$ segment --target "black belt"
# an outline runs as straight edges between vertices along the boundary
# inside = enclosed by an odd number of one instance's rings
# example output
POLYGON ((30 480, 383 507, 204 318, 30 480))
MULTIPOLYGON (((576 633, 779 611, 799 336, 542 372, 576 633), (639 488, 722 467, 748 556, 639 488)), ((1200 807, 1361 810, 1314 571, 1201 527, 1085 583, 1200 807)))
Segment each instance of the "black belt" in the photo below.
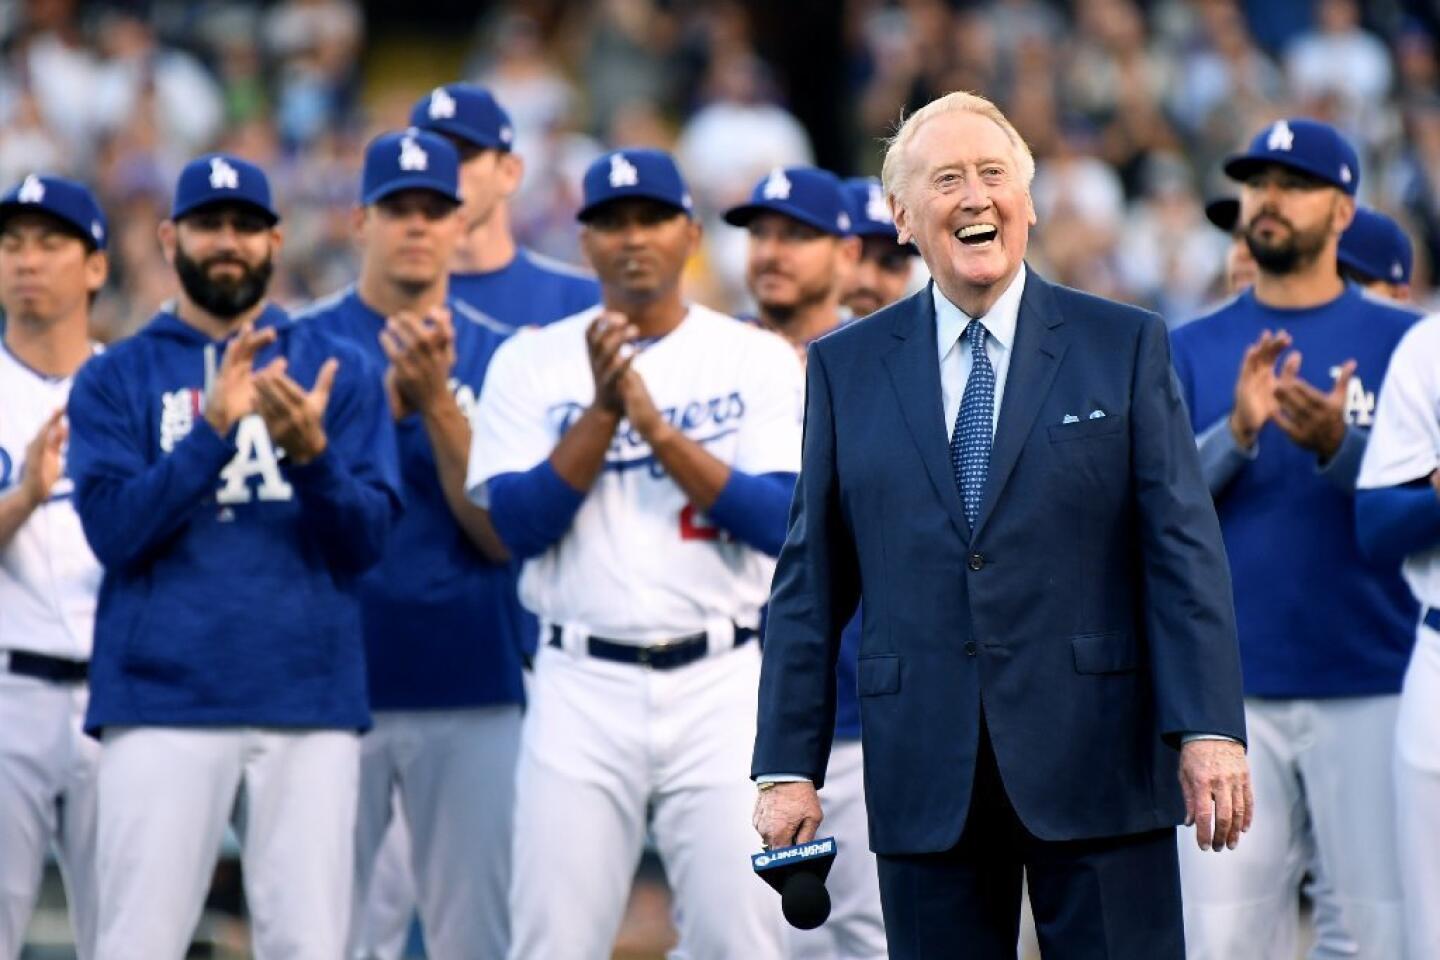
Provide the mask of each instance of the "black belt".
MULTIPOLYGON (((707 633, 703 632, 641 645, 594 635, 586 636, 586 648, 589 655, 598 659, 627 664, 646 666, 658 670, 676 669, 702 659, 709 653, 707 633)), ((736 625, 734 629, 734 646, 738 648, 758 636, 758 630, 736 625)), ((549 645, 556 648, 562 648, 562 629, 558 626, 551 626, 549 645)))
POLYGON ((1440 608, 1432 607, 1426 609, 1422 621, 1424 625, 1435 631, 1440 632, 1440 608))
POLYGON ((24 676, 60 684, 81 684, 87 682, 89 665, 88 661, 81 661, 24 651, 10 651, 8 655, 8 672, 17 675, 24 676))

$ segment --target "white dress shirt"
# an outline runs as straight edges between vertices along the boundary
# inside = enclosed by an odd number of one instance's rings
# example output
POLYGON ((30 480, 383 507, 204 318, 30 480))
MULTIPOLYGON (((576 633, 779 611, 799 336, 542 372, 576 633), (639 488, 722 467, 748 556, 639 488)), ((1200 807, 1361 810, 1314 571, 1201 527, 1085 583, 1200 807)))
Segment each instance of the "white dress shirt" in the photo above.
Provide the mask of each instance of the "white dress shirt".
MULTIPOLYGON (((931 288, 936 312, 937 351, 939 356, 941 387, 947 437, 952 434, 973 360, 968 342, 963 335, 972 318, 948 300, 935 283, 931 288)), ((995 376, 992 419, 992 434, 997 424, 1015 341, 1019 310, 1028 271, 1023 263, 1013 279, 986 314, 979 318, 987 329, 986 348, 995 376)))

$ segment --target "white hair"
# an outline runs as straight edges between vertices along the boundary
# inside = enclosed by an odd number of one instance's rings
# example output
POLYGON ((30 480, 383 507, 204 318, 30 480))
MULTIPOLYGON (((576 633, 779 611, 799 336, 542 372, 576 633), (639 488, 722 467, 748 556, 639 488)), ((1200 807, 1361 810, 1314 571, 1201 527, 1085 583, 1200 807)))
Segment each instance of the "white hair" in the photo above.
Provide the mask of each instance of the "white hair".
POLYGON ((894 136, 889 139, 882 167, 882 183, 887 197, 897 197, 907 184, 912 171, 905 158, 905 153, 918 128, 928 120, 942 114, 959 111, 972 113, 989 119, 998 126, 1012 145, 1022 184, 1028 190, 1035 174, 1035 163, 1032 153, 1023 138, 1001 110, 991 101, 979 95, 965 91, 956 91, 933 100, 901 122, 894 136))

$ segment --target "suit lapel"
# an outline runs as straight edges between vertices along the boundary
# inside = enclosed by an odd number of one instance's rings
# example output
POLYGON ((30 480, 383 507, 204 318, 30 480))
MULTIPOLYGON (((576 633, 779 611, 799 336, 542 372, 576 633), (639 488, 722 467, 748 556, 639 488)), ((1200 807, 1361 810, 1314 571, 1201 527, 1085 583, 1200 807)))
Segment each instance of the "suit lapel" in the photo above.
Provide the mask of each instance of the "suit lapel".
POLYGON ((1027 271, 1026 285, 1022 295, 1015 340, 990 459, 985 491, 976 525, 976 535, 983 529, 1012 471, 1042 403, 1049 390, 1067 345, 1057 330, 1064 324, 1049 284, 1031 271, 1027 271))
POLYGON ((950 461, 940 382, 933 295, 928 285, 910 298, 909 314, 897 317, 891 333, 901 341, 884 358, 906 425, 919 451, 927 473, 956 530, 963 539, 969 540, 968 525, 950 461))

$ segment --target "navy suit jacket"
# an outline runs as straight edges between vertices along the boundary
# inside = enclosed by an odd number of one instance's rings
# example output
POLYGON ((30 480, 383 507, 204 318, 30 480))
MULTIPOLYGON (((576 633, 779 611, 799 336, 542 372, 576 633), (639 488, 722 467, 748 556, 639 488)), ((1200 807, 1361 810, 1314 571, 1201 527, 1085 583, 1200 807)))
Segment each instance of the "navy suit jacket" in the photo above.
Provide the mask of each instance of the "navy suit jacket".
POLYGON ((872 849, 881 854, 938 852, 958 842, 969 806, 982 709, 1007 794, 1027 830, 1045 841, 1114 836, 1172 826, 1185 817, 1177 776, 1179 738, 1192 731, 1245 739, 1241 679, 1228 568, 1212 499, 1201 476, 1196 444, 1170 364, 1167 330, 1157 315, 1055 286, 1028 271, 980 516, 970 530, 951 466, 942 405, 932 294, 928 289, 816 341, 809 350, 803 462, 769 605, 753 773, 803 774, 823 785, 836 703, 835 663, 843 627, 864 597, 858 680, 872 849))

